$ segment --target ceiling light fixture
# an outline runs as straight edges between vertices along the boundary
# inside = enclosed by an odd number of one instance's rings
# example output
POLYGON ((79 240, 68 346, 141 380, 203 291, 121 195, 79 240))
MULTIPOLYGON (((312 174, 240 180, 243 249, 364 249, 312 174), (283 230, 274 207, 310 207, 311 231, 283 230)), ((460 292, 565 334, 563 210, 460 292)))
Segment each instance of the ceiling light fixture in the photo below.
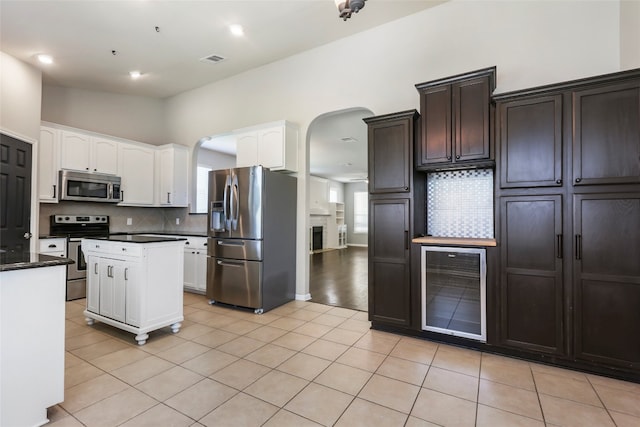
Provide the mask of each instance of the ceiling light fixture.
POLYGON ((339 12, 339 17, 345 21, 352 16, 352 13, 358 13, 360 9, 364 8, 366 0, 334 0, 334 1, 339 12))
POLYGON ((132 80, 133 78, 134 80, 140 78, 142 74, 141 73, 140 71, 130 71, 129 74, 132 80))
POLYGON ((242 26, 238 24, 234 24, 229 26, 229 29, 232 34, 239 37, 244 35, 244 31, 242 26))
POLYGON ((47 64, 52 64, 53 62, 53 58, 49 55, 44 54, 40 54, 38 55, 37 56, 37 60, 38 59, 40 63, 47 64))

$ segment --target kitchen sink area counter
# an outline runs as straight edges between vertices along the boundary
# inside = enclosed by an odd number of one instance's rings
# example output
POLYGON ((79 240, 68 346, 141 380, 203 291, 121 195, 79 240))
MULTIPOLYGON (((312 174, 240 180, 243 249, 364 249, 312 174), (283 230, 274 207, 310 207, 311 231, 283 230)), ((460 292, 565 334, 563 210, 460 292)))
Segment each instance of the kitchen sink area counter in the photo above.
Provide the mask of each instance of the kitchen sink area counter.
POLYGON ((93 324, 96 320, 135 334, 135 338, 139 345, 145 344, 151 331, 170 326, 173 333, 178 333, 183 319, 183 295, 184 239, 175 237, 161 237, 130 235, 112 235, 105 238, 90 238, 82 240, 82 248, 87 266, 87 295, 85 315, 88 325, 93 324))
POLYGON ((0 255, 0 347, 2 351, 0 364, 0 426, 28 426, 41 425, 47 422, 47 408, 64 401, 65 290, 66 266, 73 262, 69 259, 33 253, 2 251, 0 255))

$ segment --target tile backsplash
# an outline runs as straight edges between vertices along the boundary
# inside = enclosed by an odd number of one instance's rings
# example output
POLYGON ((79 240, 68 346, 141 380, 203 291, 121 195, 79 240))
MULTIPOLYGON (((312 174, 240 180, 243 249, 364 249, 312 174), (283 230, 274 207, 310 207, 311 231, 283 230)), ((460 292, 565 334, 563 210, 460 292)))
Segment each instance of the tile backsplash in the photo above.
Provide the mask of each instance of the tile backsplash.
POLYGON ((110 232, 114 233, 127 232, 133 233, 138 232, 182 232, 206 234, 206 215, 189 215, 188 208, 164 208, 126 207, 103 203, 67 202, 62 202, 55 204, 40 203, 40 216, 39 235, 49 235, 50 227, 50 216, 55 214, 86 215, 108 215, 110 222, 110 232), (132 225, 127 225, 127 218, 132 218, 132 225), (180 224, 176 226, 176 218, 180 219, 180 224))
POLYGON ((427 174, 427 231, 429 235, 441 237, 494 238, 494 216, 493 209, 494 201, 493 196, 494 190, 493 169, 471 169, 465 170, 437 172, 427 174))

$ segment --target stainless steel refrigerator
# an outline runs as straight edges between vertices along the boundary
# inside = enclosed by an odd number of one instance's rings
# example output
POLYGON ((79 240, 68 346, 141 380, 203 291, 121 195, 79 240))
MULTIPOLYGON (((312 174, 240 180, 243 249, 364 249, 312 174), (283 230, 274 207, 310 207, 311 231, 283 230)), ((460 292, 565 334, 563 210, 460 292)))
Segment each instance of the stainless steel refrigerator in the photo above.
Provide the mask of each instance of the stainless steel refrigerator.
POLYGON ((297 181, 295 177, 270 171, 261 166, 219 170, 209 172, 207 296, 211 303, 222 303, 254 309, 257 314, 269 310, 295 298, 296 262, 296 219, 297 181))

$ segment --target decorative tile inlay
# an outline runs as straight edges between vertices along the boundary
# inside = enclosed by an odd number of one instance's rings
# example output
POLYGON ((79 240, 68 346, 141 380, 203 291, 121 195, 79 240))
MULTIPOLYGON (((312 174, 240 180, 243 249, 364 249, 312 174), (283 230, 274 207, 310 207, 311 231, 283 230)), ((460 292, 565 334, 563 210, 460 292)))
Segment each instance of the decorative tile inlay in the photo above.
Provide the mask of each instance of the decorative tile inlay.
POLYGON ((494 238, 493 191, 493 169, 473 169, 471 170, 447 171, 427 174, 427 231, 429 235, 443 237, 494 238))

